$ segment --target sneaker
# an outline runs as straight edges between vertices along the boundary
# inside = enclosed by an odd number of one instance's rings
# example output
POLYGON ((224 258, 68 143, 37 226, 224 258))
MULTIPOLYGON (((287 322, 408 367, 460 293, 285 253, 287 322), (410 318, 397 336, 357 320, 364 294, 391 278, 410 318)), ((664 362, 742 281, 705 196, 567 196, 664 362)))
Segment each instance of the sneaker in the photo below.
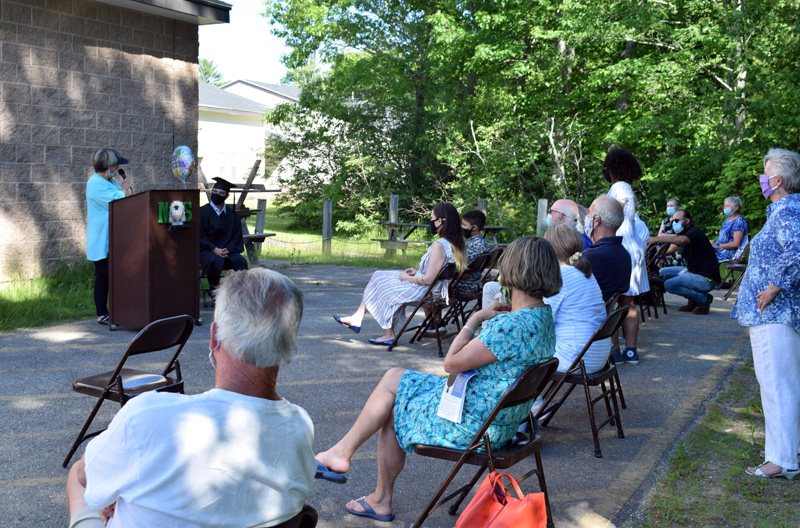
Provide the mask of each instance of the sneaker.
POLYGON ((637 351, 627 348, 626 348, 624 352, 624 362, 631 365, 635 365, 639 363, 639 357, 637 351))
POLYGON ((612 347, 612 356, 614 363, 620 365, 624 362, 624 358, 621 351, 619 347, 612 347))

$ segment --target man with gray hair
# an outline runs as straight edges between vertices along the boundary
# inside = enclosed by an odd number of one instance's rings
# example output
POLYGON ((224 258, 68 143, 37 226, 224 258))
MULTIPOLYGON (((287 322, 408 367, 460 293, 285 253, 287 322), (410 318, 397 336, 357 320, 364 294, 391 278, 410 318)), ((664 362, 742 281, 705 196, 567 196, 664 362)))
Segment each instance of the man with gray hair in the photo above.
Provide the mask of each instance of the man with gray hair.
POLYGON ((583 225, 585 214, 585 209, 581 211, 583 208, 573 201, 568 199, 558 199, 548 211, 546 218, 546 225, 548 228, 552 226, 564 223, 574 227, 581 235, 584 242, 584 249, 587 249, 591 244, 590 239, 584 234, 583 225))
POLYGON ((592 271, 602 291, 604 302, 616 293, 624 293, 629 289, 631 270, 631 260, 629 254, 622 244, 622 236, 616 236, 617 229, 622 225, 624 219, 623 208, 617 200, 607 195, 601 195, 591 204, 585 219, 585 234, 592 240, 592 245, 583 252, 583 256, 592 264, 592 271))
POLYGON ((279 368, 290 362, 296 350, 296 337, 303 310, 302 292, 287 278, 271 270, 260 268, 230 273, 217 292, 215 320, 210 329, 210 359, 215 368, 215 388, 197 395, 149 392, 132 399, 118 412, 106 431, 90 442, 83 457, 71 468, 66 485, 71 528, 102 528, 109 518, 108 526, 177 526, 186 527, 273 526, 298 515, 308 497, 317 466, 313 453, 313 425, 305 410, 279 397, 275 389, 279 368))

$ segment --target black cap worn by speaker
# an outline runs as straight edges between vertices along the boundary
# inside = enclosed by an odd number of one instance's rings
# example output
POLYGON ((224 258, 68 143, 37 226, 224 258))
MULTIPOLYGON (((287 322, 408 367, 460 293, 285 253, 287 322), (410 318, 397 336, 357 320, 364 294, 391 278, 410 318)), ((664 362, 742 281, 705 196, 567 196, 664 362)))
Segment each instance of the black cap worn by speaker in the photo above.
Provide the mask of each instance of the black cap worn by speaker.
POLYGON ((213 187, 215 189, 219 189, 223 190, 227 193, 229 193, 231 188, 233 188, 235 185, 220 177, 216 177, 212 179, 216 182, 213 187))

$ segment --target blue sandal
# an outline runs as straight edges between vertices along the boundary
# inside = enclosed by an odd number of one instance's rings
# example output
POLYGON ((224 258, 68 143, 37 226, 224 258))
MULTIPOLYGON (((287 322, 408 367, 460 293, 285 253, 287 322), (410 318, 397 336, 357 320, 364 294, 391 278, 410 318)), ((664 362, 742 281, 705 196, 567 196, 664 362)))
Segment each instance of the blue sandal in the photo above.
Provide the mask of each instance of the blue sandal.
POLYGON ((377 514, 372 507, 367 504, 364 497, 359 499, 355 499, 362 507, 366 511, 362 512, 352 510, 346 507, 345 508, 348 512, 354 515, 362 517, 366 517, 378 521, 385 522, 389 522, 395 519, 395 514, 393 513, 386 515, 377 514))

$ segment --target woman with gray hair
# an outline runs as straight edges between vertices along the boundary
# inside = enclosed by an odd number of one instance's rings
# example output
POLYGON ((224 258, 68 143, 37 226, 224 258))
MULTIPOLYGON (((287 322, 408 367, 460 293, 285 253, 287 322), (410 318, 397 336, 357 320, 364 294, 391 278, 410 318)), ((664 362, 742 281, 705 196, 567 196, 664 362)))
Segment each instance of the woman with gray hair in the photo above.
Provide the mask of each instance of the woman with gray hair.
POLYGON ((760 385, 762 406, 765 422, 765 449, 761 454, 764 461, 757 467, 747 467, 746 472, 759 478, 782 477, 792 479, 800 474, 800 383, 800 264, 800 153, 772 148, 764 158, 764 173, 760 178, 762 195, 772 203, 767 207, 767 219, 762 229, 752 240, 749 261, 731 317, 737 319, 741 325, 749 327, 755 373, 760 385))
POLYGON ((740 256, 747 244, 749 239, 748 234, 749 229, 747 221, 741 214, 742 204, 741 200, 736 196, 732 196, 724 199, 724 213, 726 217, 724 221, 717 240, 710 243, 715 249, 719 263, 737 259, 740 256))
POLYGON ((94 300, 96 308, 97 322, 102 325, 109 325, 109 314, 107 303, 109 289, 108 274, 109 228, 109 202, 124 197, 131 191, 131 180, 125 177, 120 185, 112 178, 118 174, 120 165, 127 164, 128 160, 112 149, 98 149, 90 158, 94 171, 87 183, 86 194, 87 208, 86 252, 88 260, 93 262, 95 267, 94 300))
MULTIPOLYGON (((416 444, 423 444, 465 449, 507 389, 525 370, 552 357, 555 351, 555 333, 551 309, 541 299, 557 294, 562 284, 555 252, 546 240, 538 237, 524 237, 513 242, 503 254, 498 266, 503 286, 509 289, 511 304, 494 303, 473 314, 455 338, 444 361, 444 370, 454 375, 474 369, 476 373, 467 386, 461 423, 457 425, 437 415, 437 408, 448 378, 397 368, 389 370, 378 384, 352 428, 336 445, 316 456, 317 460, 333 472, 343 473, 349 471, 351 458, 359 447, 378 431, 378 484, 373 494, 347 503, 346 508, 351 514, 381 521, 391 521, 394 517, 392 505, 393 485, 404 465, 406 453, 413 453, 416 444), (489 322, 475 339, 476 333, 484 321, 489 322)), ((530 411, 530 403, 503 411, 501 425, 493 425, 488 432, 493 445, 505 445, 514 435, 519 424, 530 411)))

